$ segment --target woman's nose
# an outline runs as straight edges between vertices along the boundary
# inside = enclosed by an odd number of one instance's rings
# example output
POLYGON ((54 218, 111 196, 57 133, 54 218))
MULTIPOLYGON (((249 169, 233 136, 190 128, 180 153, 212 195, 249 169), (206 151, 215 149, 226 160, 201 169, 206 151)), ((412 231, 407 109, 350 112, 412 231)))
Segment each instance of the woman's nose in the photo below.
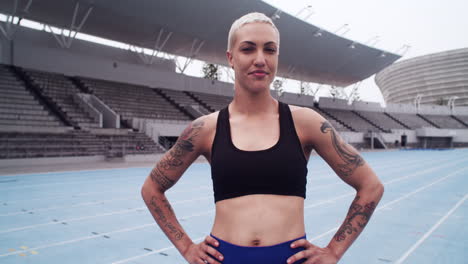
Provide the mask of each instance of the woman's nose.
POLYGON ((259 51, 256 53, 255 62, 254 60, 254 65, 257 67, 263 67, 265 64, 265 57, 263 53, 263 51, 259 51))

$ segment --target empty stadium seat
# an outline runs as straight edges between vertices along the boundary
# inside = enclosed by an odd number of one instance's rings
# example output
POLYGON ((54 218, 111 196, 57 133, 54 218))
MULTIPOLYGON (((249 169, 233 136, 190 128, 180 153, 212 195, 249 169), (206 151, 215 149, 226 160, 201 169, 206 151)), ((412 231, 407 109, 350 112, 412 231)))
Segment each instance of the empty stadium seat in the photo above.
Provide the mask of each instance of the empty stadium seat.
POLYGON ((5 126, 44 127, 61 127, 62 123, 54 116, 47 111, 26 88, 23 82, 17 79, 17 78, 6 66, 0 65, 0 93, 3 95, 0 99, 0 125, 5 126))

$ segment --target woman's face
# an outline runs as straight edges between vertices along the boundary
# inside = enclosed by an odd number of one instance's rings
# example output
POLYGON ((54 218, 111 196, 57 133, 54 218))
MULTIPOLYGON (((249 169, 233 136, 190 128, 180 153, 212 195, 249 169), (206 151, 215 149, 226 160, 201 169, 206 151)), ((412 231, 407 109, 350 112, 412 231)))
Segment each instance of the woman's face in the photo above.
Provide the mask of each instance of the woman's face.
POLYGON ((235 73, 235 81, 237 85, 252 92, 259 92, 268 89, 275 77, 278 63, 279 47, 279 36, 276 30, 270 24, 264 23, 250 23, 244 25, 234 33, 234 42, 231 48, 227 53, 228 60, 235 73))

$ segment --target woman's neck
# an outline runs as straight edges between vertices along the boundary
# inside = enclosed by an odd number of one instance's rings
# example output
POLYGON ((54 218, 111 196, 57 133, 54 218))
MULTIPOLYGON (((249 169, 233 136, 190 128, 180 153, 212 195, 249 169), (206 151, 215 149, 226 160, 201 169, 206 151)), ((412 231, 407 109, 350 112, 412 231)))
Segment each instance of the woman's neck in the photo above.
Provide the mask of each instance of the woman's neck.
POLYGON ((236 89, 233 100, 230 107, 230 112, 236 112, 241 114, 250 115, 250 116, 264 113, 275 112, 277 111, 277 103, 275 99, 271 95, 269 89, 263 91, 259 93, 251 93, 242 89, 236 89))

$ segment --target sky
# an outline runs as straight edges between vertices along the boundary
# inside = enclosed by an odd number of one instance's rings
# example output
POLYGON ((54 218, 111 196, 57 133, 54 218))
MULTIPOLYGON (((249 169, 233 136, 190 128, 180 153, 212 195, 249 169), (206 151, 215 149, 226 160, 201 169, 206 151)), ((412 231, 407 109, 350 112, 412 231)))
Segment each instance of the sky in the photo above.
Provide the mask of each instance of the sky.
MULTIPOLYGON (((296 15, 302 9, 310 5, 313 13, 306 21, 312 24, 333 32, 345 24, 348 24, 349 31, 343 37, 363 43, 376 36, 379 36, 379 41, 373 46, 391 52, 395 52, 405 44, 411 46, 407 53, 400 60, 443 51, 468 47, 468 1, 464 0, 357 0, 350 1, 338 0, 265 0, 263 1, 292 15, 296 15)), ((372 76, 361 84, 359 88, 359 93, 362 100, 383 103, 383 98, 372 76)), ((298 17, 305 18, 309 13, 304 11, 298 17)), ((324 90, 321 94, 327 96, 324 90)), ((348 92, 351 87, 345 88, 348 92)), ((346 31, 342 29, 338 33, 346 31)))

